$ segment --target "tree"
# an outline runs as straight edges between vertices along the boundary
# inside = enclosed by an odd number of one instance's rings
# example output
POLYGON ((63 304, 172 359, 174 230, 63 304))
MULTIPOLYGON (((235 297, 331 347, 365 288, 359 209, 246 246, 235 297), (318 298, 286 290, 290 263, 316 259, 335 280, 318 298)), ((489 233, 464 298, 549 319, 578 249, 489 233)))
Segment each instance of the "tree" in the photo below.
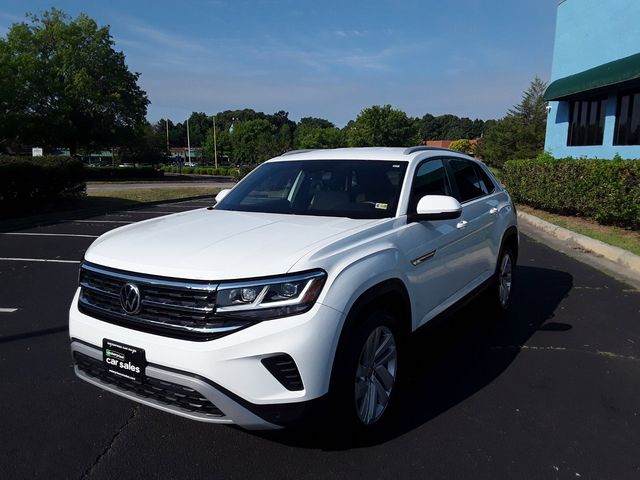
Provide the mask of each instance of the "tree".
POLYGON ((543 97, 547 84, 536 77, 531 83, 529 87, 523 94, 521 102, 508 111, 507 116, 497 122, 488 129, 478 146, 478 154, 491 164, 500 167, 506 161, 510 159, 521 159, 532 158, 543 152, 546 127, 546 104, 543 97))
POLYGON ((231 135, 228 130, 221 129, 220 130, 216 124, 216 144, 214 149, 214 141, 213 128, 209 129, 203 147, 204 152, 208 157, 213 158, 216 150, 217 150, 218 160, 225 156, 230 157, 232 154, 232 150, 231 135))
POLYGON ((265 119, 257 119, 241 122, 234 124, 234 129, 230 136, 233 150, 233 158, 235 163, 246 164, 253 164, 260 163, 285 151, 277 140, 278 130, 272 123, 265 119))
POLYGON ((371 107, 363 109, 347 132, 348 144, 353 147, 370 146, 404 146, 416 144, 418 139, 415 122, 407 116, 405 112, 395 109, 390 105, 381 106, 374 105, 371 107))
POLYGON ((469 155, 474 155, 476 149, 474 144, 470 140, 466 139, 460 139, 452 142, 449 147, 450 149, 469 155))
POLYGON ((334 127, 323 128, 319 127, 315 127, 299 126, 296 131, 296 139, 295 148, 302 149, 314 149, 337 148, 346 146, 346 135, 344 131, 334 127))
MULTIPOLYGON (((189 124, 189 138, 191 147, 203 147, 208 130, 212 127, 212 118, 201 112, 193 112, 188 120, 189 124)), ((186 124, 185 126, 185 136, 186 134, 186 124)))
POLYGON ((298 123, 297 128, 305 127, 312 128, 335 128, 335 124, 326 119, 315 117, 303 117, 298 123))
POLYGON ((466 117, 461 118, 451 114, 442 115, 436 117, 430 114, 427 114, 417 121, 420 135, 423 140, 449 140, 459 138, 467 138, 472 139, 480 137, 484 131, 486 123, 482 120, 478 119, 472 120, 466 117))
POLYGON ((346 131, 336 128, 334 124, 328 120, 322 118, 310 117, 304 117, 298 122, 294 137, 294 147, 298 149, 310 149, 337 148, 346 146, 346 131))
POLYGON ((94 149, 121 143, 132 138, 131 133, 145 123, 146 110, 149 103, 145 93, 137 84, 140 74, 130 72, 125 62, 124 53, 114 50, 114 42, 108 26, 98 27, 94 20, 82 13, 74 19, 54 8, 39 16, 29 15, 27 21, 13 24, 4 38, 0 39, 0 142, 7 144, 34 144, 46 146, 68 146, 74 154, 78 148, 94 149))

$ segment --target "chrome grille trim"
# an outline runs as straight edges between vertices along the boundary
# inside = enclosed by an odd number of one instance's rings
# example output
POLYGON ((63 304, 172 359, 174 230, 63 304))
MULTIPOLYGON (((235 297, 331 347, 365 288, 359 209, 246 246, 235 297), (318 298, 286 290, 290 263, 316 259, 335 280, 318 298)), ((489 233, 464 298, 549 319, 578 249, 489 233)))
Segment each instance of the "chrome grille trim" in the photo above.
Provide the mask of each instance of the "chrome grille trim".
POLYGON ((118 271, 104 268, 87 262, 83 262, 80 268, 86 270, 127 281, 137 283, 178 288, 180 289, 197 290, 211 292, 217 290, 218 284, 205 281, 201 283, 163 278, 152 276, 143 276, 139 274, 118 271))
POLYGON ((83 262, 80 269, 80 292, 78 306, 83 313, 107 322, 173 337, 197 340, 208 340, 219 337, 252 324, 246 320, 224 318, 216 315, 216 291, 218 284, 210 281, 178 280, 115 270, 83 262), (120 289, 127 283, 134 283, 140 289, 141 301, 141 311, 136 314, 128 314, 123 309, 120 300, 120 289))

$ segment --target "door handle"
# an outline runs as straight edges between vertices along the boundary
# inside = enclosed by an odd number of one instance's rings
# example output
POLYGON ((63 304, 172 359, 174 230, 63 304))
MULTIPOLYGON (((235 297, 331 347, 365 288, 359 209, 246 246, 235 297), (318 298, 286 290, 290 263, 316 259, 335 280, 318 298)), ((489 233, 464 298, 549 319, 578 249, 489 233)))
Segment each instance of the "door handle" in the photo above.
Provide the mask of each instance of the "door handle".
POLYGON ((456 226, 457 226, 458 229, 466 228, 465 227, 468 223, 468 222, 464 220, 459 222, 458 222, 456 226))
POLYGON ((492 208, 489 211, 490 214, 496 214, 498 212, 498 208, 496 207, 492 208))

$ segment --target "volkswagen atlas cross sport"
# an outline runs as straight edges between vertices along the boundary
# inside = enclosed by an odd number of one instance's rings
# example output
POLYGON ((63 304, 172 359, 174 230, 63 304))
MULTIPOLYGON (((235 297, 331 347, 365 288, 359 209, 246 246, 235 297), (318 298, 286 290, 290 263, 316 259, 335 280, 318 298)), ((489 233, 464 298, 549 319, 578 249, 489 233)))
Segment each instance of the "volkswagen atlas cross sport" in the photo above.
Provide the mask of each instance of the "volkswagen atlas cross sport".
POLYGON ((289 152, 262 164, 230 190, 219 192, 214 206, 143 221, 112 230, 98 238, 87 251, 80 268, 79 285, 70 310, 69 328, 75 372, 80 378, 100 388, 162 410, 203 422, 236 424, 247 429, 277 428, 308 419, 318 405, 329 405, 354 426, 365 431, 381 424, 393 403, 408 335, 482 290, 497 314, 507 309, 511 298, 513 270, 518 252, 516 213, 510 196, 482 162, 452 151, 422 147, 404 148, 361 148, 289 152))

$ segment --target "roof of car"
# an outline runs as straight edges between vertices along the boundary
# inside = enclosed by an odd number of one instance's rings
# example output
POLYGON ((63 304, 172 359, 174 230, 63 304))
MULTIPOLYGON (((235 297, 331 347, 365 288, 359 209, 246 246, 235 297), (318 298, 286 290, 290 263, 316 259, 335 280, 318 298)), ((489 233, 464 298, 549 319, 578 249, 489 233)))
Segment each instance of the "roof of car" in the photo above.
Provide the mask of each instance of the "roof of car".
POLYGON ((452 150, 442 148, 422 146, 417 146, 413 147, 369 147, 349 148, 327 149, 297 150, 288 152, 271 160, 272 161, 313 160, 376 160, 399 161, 411 161, 417 158, 421 154, 430 152, 436 155, 443 152, 467 157, 466 156, 452 150))

